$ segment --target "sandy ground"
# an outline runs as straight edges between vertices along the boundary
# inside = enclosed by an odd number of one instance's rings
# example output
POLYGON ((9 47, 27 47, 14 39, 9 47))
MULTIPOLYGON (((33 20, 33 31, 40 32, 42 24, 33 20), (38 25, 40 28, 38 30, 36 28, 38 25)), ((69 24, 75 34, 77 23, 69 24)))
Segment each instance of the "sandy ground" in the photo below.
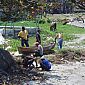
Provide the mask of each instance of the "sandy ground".
MULTIPOLYGON (((69 62, 67 60, 65 64, 53 64, 52 67, 51 71, 47 72, 44 71, 44 76, 46 76, 46 79, 43 81, 31 81, 31 84, 29 85, 85 85, 85 62, 84 61, 78 62, 69 62)), ((76 35, 78 38, 68 42, 69 43, 65 42, 64 43, 64 47, 69 48, 75 48, 76 46, 76 50, 78 48, 85 48, 85 46, 83 45, 78 45, 79 44, 83 41, 85 40, 85 34, 79 35, 80 34, 76 35), (77 47, 76 45, 77 44, 77 47)), ((77 27, 81 27, 80 26, 84 28, 85 28, 85 23, 80 22, 74 22, 69 24, 77 26, 76 25, 76 23, 79 23, 77 25, 80 25, 77 27)))
MULTIPOLYGON (((75 22, 71 22, 67 23, 78 27, 80 27, 85 28, 85 23, 82 22, 82 21, 73 21, 75 22)), ((85 19, 84 21, 85 22, 85 19)))
POLYGON ((52 67, 51 71, 47 72, 44 71, 44 74, 47 78, 43 81, 32 81, 31 80, 30 85, 85 85, 85 62, 75 62, 77 63, 71 62, 69 62, 65 64, 59 64, 61 65, 57 64, 59 65, 56 64, 52 65, 52 67))

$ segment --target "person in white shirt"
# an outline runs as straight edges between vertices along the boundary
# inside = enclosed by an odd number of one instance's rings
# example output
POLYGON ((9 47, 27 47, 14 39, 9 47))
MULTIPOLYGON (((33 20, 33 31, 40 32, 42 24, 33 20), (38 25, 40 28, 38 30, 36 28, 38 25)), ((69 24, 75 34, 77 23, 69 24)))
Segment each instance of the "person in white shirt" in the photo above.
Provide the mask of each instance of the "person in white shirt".
POLYGON ((35 50, 35 52, 34 56, 37 58, 35 60, 36 64, 36 68, 38 65, 38 57, 40 59, 43 55, 43 49, 42 45, 38 42, 35 43, 35 44, 37 48, 37 50, 35 50))

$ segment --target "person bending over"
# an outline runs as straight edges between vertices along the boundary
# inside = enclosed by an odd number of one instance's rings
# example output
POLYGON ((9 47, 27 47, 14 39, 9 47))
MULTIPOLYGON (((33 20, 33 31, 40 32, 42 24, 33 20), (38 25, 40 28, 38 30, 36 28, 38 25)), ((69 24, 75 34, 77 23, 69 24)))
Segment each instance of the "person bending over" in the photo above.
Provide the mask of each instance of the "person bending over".
POLYGON ((42 70, 49 71, 51 68, 51 63, 47 60, 49 59, 43 58, 41 58, 40 63, 40 68, 41 66, 42 70))

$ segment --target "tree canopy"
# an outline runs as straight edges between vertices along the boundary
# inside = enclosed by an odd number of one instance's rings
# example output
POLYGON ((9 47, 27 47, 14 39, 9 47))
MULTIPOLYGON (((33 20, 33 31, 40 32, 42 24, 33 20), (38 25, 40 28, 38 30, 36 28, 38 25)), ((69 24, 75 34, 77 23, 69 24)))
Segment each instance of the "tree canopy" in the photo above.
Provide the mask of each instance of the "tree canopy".
POLYGON ((85 9, 85 0, 71 0, 75 5, 82 9, 85 9))
POLYGON ((37 2, 36 1, 22 0, 1 0, 0 8, 1 7, 3 9, 4 17, 1 17, 6 19, 9 20, 11 19, 12 21, 12 19, 16 21, 16 19, 21 18, 26 19, 29 14, 34 16, 36 14, 34 13, 38 13, 36 12, 37 6, 37 2))
MULTIPOLYGON (((61 0, 51 0, 51 2, 48 2, 48 0, 1 0, 0 3, 0 8, 4 9, 3 10, 3 15, 2 20, 6 21, 6 20, 14 20, 15 21, 21 18, 21 19, 25 19, 29 18, 36 17, 37 14, 41 14, 47 9, 59 9, 63 7, 61 6, 65 7, 63 6, 67 4, 69 5, 70 2, 71 4, 74 3, 75 5, 76 6, 82 9, 85 9, 85 0, 63 0, 63 3, 59 1, 61 0), (64 3, 66 3, 66 4, 62 4, 64 3), (5 20, 3 19, 7 19, 5 20)), ((68 8, 68 6, 66 7, 68 8)))

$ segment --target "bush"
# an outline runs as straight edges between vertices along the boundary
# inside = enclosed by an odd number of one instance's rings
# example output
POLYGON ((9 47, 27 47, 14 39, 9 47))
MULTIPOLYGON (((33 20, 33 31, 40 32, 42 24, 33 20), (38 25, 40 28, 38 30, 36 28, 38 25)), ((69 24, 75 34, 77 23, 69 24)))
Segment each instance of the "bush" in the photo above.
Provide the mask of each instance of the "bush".
POLYGON ((47 23, 51 23, 51 21, 48 17, 47 22, 47 23))
POLYGON ((40 21, 39 19, 39 24, 44 24, 45 22, 44 18, 43 20, 42 18, 40 21))

